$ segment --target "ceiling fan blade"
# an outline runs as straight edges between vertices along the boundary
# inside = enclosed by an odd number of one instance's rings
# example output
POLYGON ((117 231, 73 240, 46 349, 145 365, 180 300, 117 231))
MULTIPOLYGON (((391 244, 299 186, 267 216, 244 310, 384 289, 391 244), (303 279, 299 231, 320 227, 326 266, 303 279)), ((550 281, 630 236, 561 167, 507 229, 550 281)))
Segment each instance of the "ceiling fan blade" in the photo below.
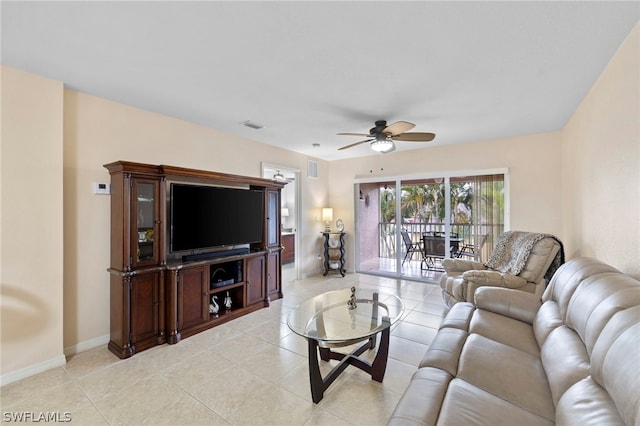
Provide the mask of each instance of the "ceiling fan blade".
POLYGON ((393 136, 391 138, 398 141, 417 142, 427 142, 432 141, 435 137, 435 133, 413 132, 411 133, 403 133, 399 135, 393 136))
POLYGON ((414 123, 410 123, 405 121, 398 121, 394 123, 385 127, 382 132, 383 134, 391 136, 395 136, 408 131, 415 127, 414 123))
POLYGON ((367 139, 349 145, 338 148, 338 150, 342 150, 346 149, 374 140, 375 139, 367 139))
POLYGON ((356 136, 369 137, 372 135, 360 133, 345 132, 341 132, 343 133, 337 133, 337 135, 343 135, 356 136))

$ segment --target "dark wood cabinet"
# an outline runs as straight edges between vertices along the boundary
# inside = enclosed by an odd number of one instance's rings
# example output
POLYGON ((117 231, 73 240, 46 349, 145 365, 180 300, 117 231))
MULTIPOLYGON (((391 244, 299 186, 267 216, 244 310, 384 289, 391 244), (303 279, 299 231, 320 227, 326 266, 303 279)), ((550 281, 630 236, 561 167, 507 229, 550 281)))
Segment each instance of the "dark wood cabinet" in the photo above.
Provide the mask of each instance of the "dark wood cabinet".
POLYGON ((266 236, 267 244, 266 248, 267 252, 266 285, 267 285, 266 294, 269 300, 282 297, 281 286, 281 275, 282 261, 281 254, 282 250, 281 237, 281 211, 280 190, 267 189, 265 192, 266 196, 267 237, 266 236))
POLYGON ((247 298, 246 296, 247 305, 251 305, 257 303, 264 303, 265 297, 265 288, 264 284, 265 270, 265 258, 263 256, 246 259, 246 282, 247 298))
POLYGON ((159 272, 149 272, 138 275, 134 275, 131 279, 131 303, 130 307, 131 311, 131 342, 137 350, 142 350, 160 343, 164 343, 161 317, 162 291, 161 280, 162 274, 159 272))
POLYGON ((209 268, 206 266, 198 266, 184 268, 178 272, 178 294, 177 298, 178 316, 178 331, 192 326, 201 324, 209 320, 208 304, 209 286, 208 274, 209 268))
POLYGON ((279 251, 272 253, 267 256, 267 266, 268 264, 266 281, 267 289, 267 295, 270 300, 277 299, 282 297, 281 282, 281 255, 279 251))
POLYGON ((295 234, 290 233, 281 235, 282 251, 282 257, 281 255, 282 265, 287 264, 295 261, 295 234))
POLYGON ((109 349, 121 358, 127 358, 140 351, 158 344, 176 344, 183 338, 269 305, 270 300, 281 297, 280 191, 285 183, 277 181, 162 165, 158 166, 131 162, 119 161, 105 165, 111 176, 111 235, 110 282, 110 336, 109 349), (261 191, 264 195, 264 233, 262 241, 247 245, 246 252, 188 261, 170 258, 167 252, 167 181, 239 187, 261 191), (220 310, 215 314, 210 312, 209 305, 214 295, 220 310), (228 310, 224 305, 226 296, 232 302, 228 310), (226 271, 223 278, 216 274, 220 270, 226 271))

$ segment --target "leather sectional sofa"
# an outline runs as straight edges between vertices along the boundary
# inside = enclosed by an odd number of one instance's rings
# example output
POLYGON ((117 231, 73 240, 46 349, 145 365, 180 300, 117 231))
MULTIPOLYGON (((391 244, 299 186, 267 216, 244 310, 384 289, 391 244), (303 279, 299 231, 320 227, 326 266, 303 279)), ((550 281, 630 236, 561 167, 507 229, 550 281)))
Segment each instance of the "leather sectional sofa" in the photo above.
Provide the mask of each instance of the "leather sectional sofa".
POLYGON ((506 288, 482 287, 476 291, 474 303, 464 302, 455 304, 444 319, 437 334, 389 420, 389 425, 540 425, 563 424, 587 425, 640 424, 640 282, 595 259, 577 258, 566 263, 557 270, 541 298, 530 293, 506 288))

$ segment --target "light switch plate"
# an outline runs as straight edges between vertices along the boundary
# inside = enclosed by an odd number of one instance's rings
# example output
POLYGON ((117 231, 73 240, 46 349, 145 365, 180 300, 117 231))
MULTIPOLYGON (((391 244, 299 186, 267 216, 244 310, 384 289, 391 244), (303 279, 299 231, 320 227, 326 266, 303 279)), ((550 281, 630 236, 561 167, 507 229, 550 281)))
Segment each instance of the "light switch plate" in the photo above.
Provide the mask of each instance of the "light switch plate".
POLYGON ((93 190, 94 194, 98 194, 109 195, 110 193, 110 183, 104 183, 94 182, 93 185, 93 190))

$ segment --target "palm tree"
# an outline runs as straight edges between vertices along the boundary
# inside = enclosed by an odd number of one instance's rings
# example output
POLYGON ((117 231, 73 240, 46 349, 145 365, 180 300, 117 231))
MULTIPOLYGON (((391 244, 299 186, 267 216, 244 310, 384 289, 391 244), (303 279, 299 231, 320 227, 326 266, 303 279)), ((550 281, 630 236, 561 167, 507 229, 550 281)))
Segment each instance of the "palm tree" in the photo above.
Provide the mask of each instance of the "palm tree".
POLYGON ((427 202, 427 195, 424 185, 402 186, 402 205, 401 209, 403 218, 408 217, 412 217, 416 221, 424 219, 425 205, 427 202))

